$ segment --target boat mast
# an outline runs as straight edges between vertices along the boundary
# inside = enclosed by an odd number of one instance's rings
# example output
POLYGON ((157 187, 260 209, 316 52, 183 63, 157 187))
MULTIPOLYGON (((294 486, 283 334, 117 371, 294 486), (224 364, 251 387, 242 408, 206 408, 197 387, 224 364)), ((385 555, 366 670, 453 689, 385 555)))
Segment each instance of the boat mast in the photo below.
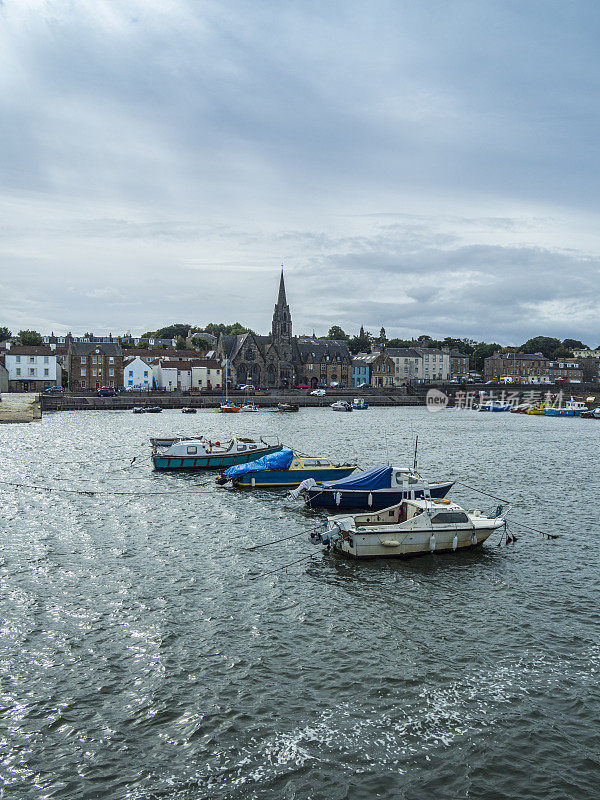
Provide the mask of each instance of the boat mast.
POLYGON ((418 440, 418 436, 417 434, 415 441, 414 456, 413 465, 413 469, 416 473, 417 467, 417 456, 418 440))

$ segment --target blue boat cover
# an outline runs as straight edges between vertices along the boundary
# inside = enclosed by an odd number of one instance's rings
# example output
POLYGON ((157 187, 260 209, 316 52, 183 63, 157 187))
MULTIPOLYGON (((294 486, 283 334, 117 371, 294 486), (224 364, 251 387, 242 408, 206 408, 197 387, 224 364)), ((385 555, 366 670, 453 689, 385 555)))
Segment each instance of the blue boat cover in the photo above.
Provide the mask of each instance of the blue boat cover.
POLYGON ((351 476, 332 482, 325 482, 320 485, 342 490, 346 489, 351 490, 360 490, 371 491, 386 488, 391 488, 392 466, 384 466, 353 474, 351 476))
POLYGON ((268 454, 252 462, 243 464, 235 465, 227 469, 224 473, 228 478, 239 478, 249 473, 259 472, 267 470, 272 470, 283 471, 288 470, 294 456, 292 449, 285 447, 280 451, 268 454))

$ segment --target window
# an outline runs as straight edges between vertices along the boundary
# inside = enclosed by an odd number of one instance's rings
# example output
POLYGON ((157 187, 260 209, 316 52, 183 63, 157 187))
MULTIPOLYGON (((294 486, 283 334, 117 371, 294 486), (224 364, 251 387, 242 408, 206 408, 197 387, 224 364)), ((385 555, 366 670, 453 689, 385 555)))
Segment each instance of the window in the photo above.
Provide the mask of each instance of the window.
POLYGON ((81 364, 86 364, 86 358, 85 356, 81 356, 80 361, 81 364))
POLYGON ((112 364, 114 363, 114 357, 109 357, 109 363, 112 364))
POLYGON ((95 364, 97 363, 97 358, 98 357, 94 356, 92 358, 92 363, 95 364))
POLYGON ((47 364, 49 363, 49 358, 48 356, 44 356, 44 363, 47 364))
POLYGON ((132 375, 133 377, 133 370, 129 370, 128 374, 130 378, 132 375))
POLYGON ((29 376, 35 376, 36 374, 36 369, 34 368, 30 368, 29 371, 29 376))
POLYGON ((44 369, 44 374, 45 376, 49 376, 49 369, 47 368, 44 369))
POLYGON ((21 368, 16 368, 16 375, 19 376, 21 375, 21 368))
POLYGON ((16 357, 16 362, 20 364, 21 358, 18 354, 16 357))
POLYGON ((94 368, 92 370, 92 376, 96 376, 97 374, 97 370, 98 369, 94 368))
POLYGON ((109 369, 109 376, 114 376, 114 369, 109 369))
POLYGON ((81 376, 85 376, 86 374, 86 368, 81 368, 80 370, 81 376))
MULTIPOLYGON (((143 373, 145 378, 149 377, 148 376, 148 371, 144 371, 144 373, 143 373)), ((111 369, 111 375, 113 371, 111 369)))
POLYGON ((237 448, 238 451, 244 451, 246 450, 246 446, 244 445, 238 445, 237 448))
POLYGON ((441 512, 437 514, 431 520, 433 524, 442 524, 463 523, 468 522, 468 518, 466 514, 462 512, 456 512, 449 511, 445 512, 441 512))
POLYGON ((81 383, 81 388, 84 389, 86 388, 86 381, 82 380, 81 383))
POLYGON ((128 385, 131 386, 133 386, 133 380, 131 379, 128 380, 128 385))
POLYGON ((30 364, 34 364, 35 362, 35 358, 34 356, 30 356, 29 358, 29 362, 30 364))

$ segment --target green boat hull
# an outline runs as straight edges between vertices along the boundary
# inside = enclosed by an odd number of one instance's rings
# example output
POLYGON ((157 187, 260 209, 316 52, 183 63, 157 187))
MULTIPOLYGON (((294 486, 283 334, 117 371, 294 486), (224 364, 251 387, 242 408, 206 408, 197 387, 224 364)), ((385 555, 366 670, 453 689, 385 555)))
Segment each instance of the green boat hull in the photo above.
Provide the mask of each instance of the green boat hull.
POLYGON ((194 471, 205 470, 222 470, 234 465, 248 463, 268 454, 282 450, 282 445, 272 447, 254 452, 233 453, 220 455, 178 456, 170 456, 158 454, 152 454, 154 469, 163 471, 178 470, 194 471))

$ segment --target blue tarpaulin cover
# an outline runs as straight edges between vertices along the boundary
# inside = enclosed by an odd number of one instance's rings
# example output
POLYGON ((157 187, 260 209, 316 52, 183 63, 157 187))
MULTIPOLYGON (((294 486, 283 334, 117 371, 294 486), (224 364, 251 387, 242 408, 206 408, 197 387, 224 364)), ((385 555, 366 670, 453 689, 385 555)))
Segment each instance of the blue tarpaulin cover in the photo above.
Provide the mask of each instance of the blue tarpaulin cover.
POLYGON ((346 489, 371 491, 386 488, 391 488, 391 484, 392 466, 385 466, 371 469, 360 473, 355 473, 348 477, 332 482, 324 482, 321 486, 331 487, 342 490, 346 489))
POLYGON ((232 478, 239 478, 249 473, 259 472, 267 470, 273 470, 284 471, 288 469, 294 457, 293 452, 290 448, 285 447, 280 451, 269 454, 249 463, 236 465, 229 468, 224 472, 225 476, 232 478))

